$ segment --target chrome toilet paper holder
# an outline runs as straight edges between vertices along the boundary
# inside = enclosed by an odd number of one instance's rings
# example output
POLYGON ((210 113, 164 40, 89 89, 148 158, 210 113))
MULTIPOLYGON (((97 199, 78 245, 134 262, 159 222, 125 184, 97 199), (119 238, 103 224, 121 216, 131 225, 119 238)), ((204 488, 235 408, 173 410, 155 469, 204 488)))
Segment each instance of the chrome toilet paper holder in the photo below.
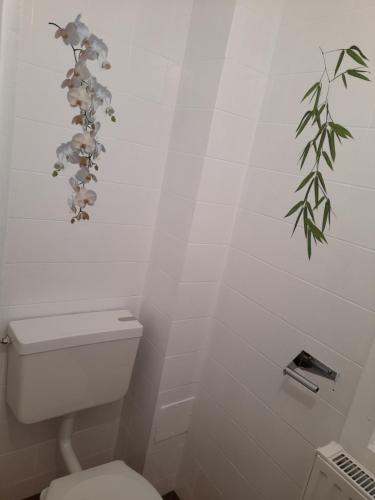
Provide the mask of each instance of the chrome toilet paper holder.
POLYGON ((301 351, 287 366, 283 371, 284 375, 288 375, 295 380, 311 391, 315 393, 319 392, 319 386, 301 374, 297 370, 298 368, 322 377, 335 381, 338 375, 338 373, 305 351, 301 351))

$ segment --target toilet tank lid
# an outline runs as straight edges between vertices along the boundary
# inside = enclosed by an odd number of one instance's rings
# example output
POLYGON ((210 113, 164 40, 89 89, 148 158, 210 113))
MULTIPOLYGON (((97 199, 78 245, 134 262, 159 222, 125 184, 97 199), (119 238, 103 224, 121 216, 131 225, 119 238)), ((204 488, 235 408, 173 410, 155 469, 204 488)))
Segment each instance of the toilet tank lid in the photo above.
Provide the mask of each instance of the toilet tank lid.
POLYGON ((93 312, 34 318, 11 321, 8 328, 8 332, 13 346, 19 354, 30 354, 96 343, 142 337, 142 325, 126 310, 112 310, 108 311, 93 312))

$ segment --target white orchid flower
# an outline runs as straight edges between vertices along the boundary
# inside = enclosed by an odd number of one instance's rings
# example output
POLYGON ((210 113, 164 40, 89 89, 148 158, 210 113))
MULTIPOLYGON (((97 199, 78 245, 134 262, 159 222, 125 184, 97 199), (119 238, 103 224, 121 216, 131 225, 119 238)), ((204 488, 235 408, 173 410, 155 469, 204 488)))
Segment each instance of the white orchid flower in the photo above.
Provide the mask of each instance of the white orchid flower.
POLYGON ((89 132, 82 132, 84 133, 79 133, 74 135, 72 139, 72 145, 75 150, 78 150, 83 151, 88 154, 90 154, 94 152, 96 147, 96 142, 89 132))
POLYGON ((66 45, 70 45, 75 46, 82 44, 82 42, 90 37, 90 33, 86 25, 80 21, 81 15, 78 15, 74 22, 67 23, 66 28, 60 28, 56 31, 55 36, 57 38, 61 37, 63 41, 66 45))
POLYGON ((88 80, 91 75, 89 69, 88 69, 85 61, 79 61, 75 66, 73 72, 74 70, 74 76, 82 80, 88 80))
POLYGON ((110 104, 112 99, 112 95, 108 88, 104 86, 97 82, 95 78, 94 87, 93 87, 95 94, 95 96, 100 99, 102 103, 109 107, 110 104))
POLYGON ((92 124, 92 129, 90 133, 92 137, 95 137, 98 133, 101 127, 101 123, 98 121, 97 121, 92 124))
POLYGON ((63 143, 57 148, 56 152, 57 158, 60 160, 58 161, 64 162, 71 153, 73 153, 73 148, 71 144, 71 142, 67 143, 63 143))
POLYGON ((78 192, 80 189, 77 179, 75 177, 71 177, 69 180, 69 183, 72 188, 75 192, 78 192))
POLYGON ((112 96, 111 92, 104 86, 99 83, 95 77, 90 77, 88 82, 89 86, 89 91, 92 97, 92 105, 95 112, 100 106, 105 105, 107 108, 111 104, 112 96))
POLYGON ((80 40, 77 31, 76 26, 74 22, 71 22, 67 24, 65 28, 60 28, 56 31, 55 35, 55 39, 61 37, 63 41, 66 45, 74 45, 72 46, 78 45, 80 40))
POLYGON ((67 97, 69 102, 72 107, 79 107, 86 112, 90 108, 91 102, 91 98, 84 86, 79 86, 81 87, 75 88, 76 87, 69 89, 67 97))
POLYGON ((75 176, 76 180, 81 183, 85 183, 83 184, 90 182, 91 178, 91 174, 88 168, 86 167, 82 167, 76 172, 75 176))
POLYGON ((74 149, 71 141, 67 143, 63 143, 57 148, 56 152, 59 162, 57 162, 66 166, 66 163, 70 163, 74 164, 79 163, 80 158, 78 152, 74 149))
POLYGON ((98 59, 102 61, 106 61, 108 54, 108 48, 104 41, 95 35, 91 33, 88 38, 84 40, 83 46, 85 47, 85 58, 92 60, 98 59))
POLYGON ((75 22, 77 29, 78 32, 80 36, 80 43, 81 43, 90 36, 90 32, 87 26, 82 22, 81 21, 81 14, 78 14, 76 18, 74 22, 75 22))
POLYGON ((74 204, 80 208, 85 208, 86 205, 92 206, 95 204, 97 197, 96 193, 92 190, 86 190, 86 188, 81 188, 76 194, 74 197, 74 204))
POLYGON ((77 208, 75 204, 75 202, 74 195, 71 195, 67 200, 69 208, 70 208, 71 212, 75 213, 77 212, 77 208))
POLYGON ((82 83, 81 79, 80 79, 76 77, 71 77, 73 78, 68 78, 63 81, 61 85, 61 88, 65 88, 67 87, 70 89, 77 88, 81 87, 82 83))

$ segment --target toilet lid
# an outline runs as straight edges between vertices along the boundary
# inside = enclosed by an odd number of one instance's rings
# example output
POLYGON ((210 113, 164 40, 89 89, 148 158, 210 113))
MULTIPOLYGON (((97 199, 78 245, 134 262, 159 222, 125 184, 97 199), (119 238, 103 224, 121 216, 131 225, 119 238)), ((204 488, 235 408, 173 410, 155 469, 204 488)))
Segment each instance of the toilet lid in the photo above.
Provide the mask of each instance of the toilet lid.
POLYGON ((55 480, 51 484, 47 492, 46 500, 150 500, 161 500, 160 496, 154 488, 142 476, 131 469, 122 462, 116 461, 110 463, 55 480))

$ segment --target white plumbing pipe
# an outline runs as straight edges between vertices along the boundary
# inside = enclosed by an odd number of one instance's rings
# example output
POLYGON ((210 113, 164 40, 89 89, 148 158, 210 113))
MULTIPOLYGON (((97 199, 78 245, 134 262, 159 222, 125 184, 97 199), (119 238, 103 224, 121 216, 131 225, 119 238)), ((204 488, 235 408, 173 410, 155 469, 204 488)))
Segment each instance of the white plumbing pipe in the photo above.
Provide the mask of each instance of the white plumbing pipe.
POLYGON ((62 420, 59 431, 59 436, 58 440, 59 444, 59 448, 64 462, 70 474, 76 473, 82 471, 82 468, 75 453, 73 449, 71 440, 72 436, 74 421, 75 414, 70 414, 63 417, 62 416, 62 420))

